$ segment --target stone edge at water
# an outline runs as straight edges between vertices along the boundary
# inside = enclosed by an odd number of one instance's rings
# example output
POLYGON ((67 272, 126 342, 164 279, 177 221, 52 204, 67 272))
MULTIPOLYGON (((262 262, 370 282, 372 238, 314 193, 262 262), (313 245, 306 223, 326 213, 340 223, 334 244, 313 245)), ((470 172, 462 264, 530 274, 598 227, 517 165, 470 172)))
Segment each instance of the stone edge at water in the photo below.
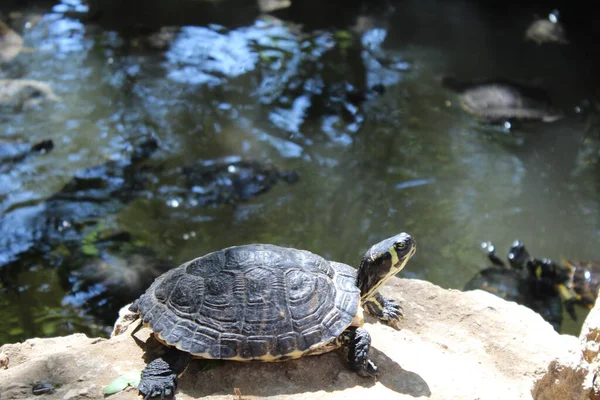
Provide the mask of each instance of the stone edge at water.
MULTIPOLYGON (((282 363, 251 363, 193 361, 181 378, 177 399, 238 399, 234 394, 238 389, 244 399, 334 399, 375 398, 412 399, 419 398, 442 399, 549 399, 552 391, 559 394, 557 385, 546 385, 552 365, 574 365, 582 353, 579 340, 573 336, 557 334, 549 324, 531 310, 480 291, 464 292, 443 289, 430 283, 418 280, 393 279, 382 292, 402 303, 405 316, 399 331, 369 319, 366 326, 374 340, 370 358, 379 366, 381 374, 379 381, 360 377, 348 370, 341 354, 336 352, 282 363)), ((5 345, 0 348, 0 358, 8 358, 8 368, 0 371, 0 391, 3 399, 17 399, 32 398, 31 385, 37 381, 51 382, 56 386, 55 393, 44 395, 43 399, 103 399, 102 388, 120 375, 144 367, 143 341, 148 340, 149 332, 144 327, 134 335, 143 345, 138 345, 131 334, 136 325, 122 319, 128 313, 123 309, 119 323, 121 332, 110 339, 88 338, 81 334, 49 339, 30 339, 23 343, 5 345)), ((135 389, 131 388, 107 398, 114 400, 139 398, 135 389)), ((563 385, 574 384, 575 380, 565 380, 563 385)))

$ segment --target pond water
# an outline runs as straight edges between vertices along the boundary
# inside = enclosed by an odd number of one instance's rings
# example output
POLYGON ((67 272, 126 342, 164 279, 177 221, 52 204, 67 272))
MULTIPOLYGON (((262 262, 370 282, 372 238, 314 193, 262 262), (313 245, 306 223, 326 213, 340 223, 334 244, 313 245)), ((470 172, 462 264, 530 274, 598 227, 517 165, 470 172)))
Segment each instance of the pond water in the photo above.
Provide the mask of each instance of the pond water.
MULTIPOLYGON (((32 142, 53 139, 54 150, 13 163, 0 177, 0 279, 0 343, 78 332, 106 335, 119 307, 136 297, 158 273, 190 259, 227 246, 259 242, 302 248, 356 267, 364 251, 375 242, 404 230, 417 239, 419 250, 400 276, 428 280, 443 287, 458 289, 488 264, 479 243, 491 239, 502 258, 515 238, 524 242, 532 255, 553 258, 599 259, 600 213, 597 100, 599 83, 597 55, 584 43, 538 45, 524 40, 524 31, 535 15, 546 15, 547 9, 519 8, 500 15, 473 2, 448 1, 371 2, 369 7, 346 8, 342 14, 332 4, 316 11, 296 8, 265 14, 253 2, 195 1, 148 3, 146 20, 115 2, 65 0, 61 3, 45 2, 0 6, 1 17, 24 38, 25 50, 10 62, 0 65, 0 79, 29 79, 47 82, 61 101, 0 114, 0 139, 32 142), (504 77, 545 87, 566 117, 554 123, 521 123, 508 127, 483 124, 460 108, 457 96, 439 85, 442 73, 467 78, 504 77), (181 187, 183 167, 224 157, 255 160, 298 173, 298 182, 278 182, 248 199, 204 201, 203 193, 221 186, 215 182, 181 187), (115 198, 64 200, 64 186, 87 169, 109 164, 122 173, 131 163, 132 151, 146 138, 155 138, 159 147, 144 160, 148 181, 143 190, 119 191, 115 198), (150 31, 163 25, 179 25, 151 37, 150 31)), ((577 323, 565 318, 562 331, 576 334, 585 314, 580 311, 577 323)), ((129 178, 116 174, 116 185, 129 178)))

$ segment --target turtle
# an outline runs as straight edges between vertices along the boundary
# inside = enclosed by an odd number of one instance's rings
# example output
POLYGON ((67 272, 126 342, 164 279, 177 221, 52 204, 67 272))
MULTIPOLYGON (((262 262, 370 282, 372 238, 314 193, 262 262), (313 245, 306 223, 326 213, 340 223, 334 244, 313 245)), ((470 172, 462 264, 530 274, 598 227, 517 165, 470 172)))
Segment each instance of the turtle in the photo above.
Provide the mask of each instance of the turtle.
POLYGON ((546 42, 550 43, 565 44, 569 43, 564 29, 561 23, 557 21, 553 22, 548 19, 538 19, 530 24, 526 30, 524 39, 534 41, 539 45, 546 42))
POLYGON ((547 258, 537 259, 530 256, 523 244, 519 241, 515 241, 509 253, 508 257, 512 267, 517 269, 521 269, 525 267, 529 268, 531 274, 539 279, 543 279, 551 281, 562 298, 567 310, 574 320, 577 317, 573 306, 576 304, 591 309, 594 305, 597 298, 600 287, 600 262, 568 259, 561 259, 562 266, 547 258))
POLYGON ((546 42, 561 44, 568 44, 569 42, 563 26, 559 20, 559 14, 558 10, 554 10, 545 18, 538 18, 529 25, 525 33, 525 39, 533 41, 539 45, 546 42))
POLYGON ((462 81, 453 76, 447 75, 441 78, 442 86, 459 94, 461 108, 469 113, 478 117, 483 121, 494 124, 507 122, 512 120, 531 121, 553 122, 563 118, 563 113, 555 109, 547 92, 540 88, 501 78, 495 79, 478 79, 470 81, 462 81))
POLYGON ((590 261, 567 259, 562 259, 561 264, 569 270, 569 274, 566 285, 573 290, 576 294, 574 302, 587 308, 591 309, 595 304, 600 286, 600 262, 596 261, 590 261))
POLYGON ((368 356, 371 339, 364 325, 363 310, 382 322, 396 327, 402 315, 402 307, 377 291, 385 281, 403 269, 416 250, 416 241, 408 233, 399 233, 372 246, 364 255, 357 270, 347 265, 326 259, 309 251, 268 244, 251 244, 229 247, 194 259, 159 276, 145 292, 129 308, 139 323, 149 327, 158 341, 169 347, 166 355, 150 361, 142 372, 138 389, 146 398, 174 396, 178 378, 191 358, 273 362, 320 354, 340 348, 346 349, 350 368, 361 376, 369 377, 378 376, 378 369, 368 356))
POLYGON ((564 279, 564 270, 548 259, 536 259, 530 256, 523 243, 517 240, 513 242, 508 255, 509 263, 508 267, 496 254, 494 246, 489 242, 484 242, 481 247, 486 250, 488 258, 494 265, 482 270, 466 283, 463 290, 467 291, 479 289, 495 295, 508 301, 512 301, 525 306, 540 314, 543 318, 553 326, 556 331, 560 331, 562 323, 564 305, 572 318, 576 319, 575 313, 571 303, 564 303, 564 293, 569 291, 564 284, 557 283, 564 279))

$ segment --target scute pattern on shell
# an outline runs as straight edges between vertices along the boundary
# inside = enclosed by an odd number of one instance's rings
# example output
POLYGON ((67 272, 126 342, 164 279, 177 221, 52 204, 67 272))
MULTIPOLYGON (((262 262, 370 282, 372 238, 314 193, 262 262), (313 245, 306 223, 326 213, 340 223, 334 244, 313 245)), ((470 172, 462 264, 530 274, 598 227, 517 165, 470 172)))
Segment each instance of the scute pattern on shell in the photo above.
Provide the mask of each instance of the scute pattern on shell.
POLYGON ((140 298, 137 307, 143 318, 165 343, 204 358, 250 360, 275 360, 279 358, 297 357, 339 336, 351 322, 359 307, 360 295, 355 283, 355 270, 347 265, 328 261, 308 251, 258 244, 232 247, 197 258, 160 276, 140 298))

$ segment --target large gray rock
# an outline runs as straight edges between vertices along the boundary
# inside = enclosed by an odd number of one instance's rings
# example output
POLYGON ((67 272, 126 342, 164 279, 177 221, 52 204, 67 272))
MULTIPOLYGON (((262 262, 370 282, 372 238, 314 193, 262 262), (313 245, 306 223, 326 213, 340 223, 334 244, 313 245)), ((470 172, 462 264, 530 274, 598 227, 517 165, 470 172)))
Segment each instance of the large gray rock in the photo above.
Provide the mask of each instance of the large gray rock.
MULTIPOLYGON (((204 398, 214 400, 239 398, 233 393, 240 393, 243 399, 413 399, 417 398, 444 399, 531 399, 534 383, 542 379, 552 360, 569 361, 579 350, 577 337, 557 334, 540 316, 529 309, 480 291, 464 292, 443 289, 430 283, 417 280, 393 279, 384 289, 384 293, 402 302, 405 316, 399 331, 371 320, 366 323, 372 337, 371 359, 379 366, 381 373, 379 381, 360 377, 350 371, 340 353, 335 352, 281 363, 248 363, 193 361, 181 377, 177 399, 204 398)), ((58 386, 53 394, 45 395, 43 399, 75 399, 102 398, 101 389, 119 375, 144 368, 143 350, 131 335, 135 325, 121 319, 112 339, 93 339, 80 335, 49 339, 32 339, 20 344, 6 345, 0 348, 0 358, 8 357, 8 369, 0 371, 0 391, 2 399, 30 398, 32 382, 45 381, 58 386)), ((113 399, 137 399, 137 390, 129 389, 108 398, 113 399)), ((142 346, 150 335, 145 327, 135 334, 142 346)))

